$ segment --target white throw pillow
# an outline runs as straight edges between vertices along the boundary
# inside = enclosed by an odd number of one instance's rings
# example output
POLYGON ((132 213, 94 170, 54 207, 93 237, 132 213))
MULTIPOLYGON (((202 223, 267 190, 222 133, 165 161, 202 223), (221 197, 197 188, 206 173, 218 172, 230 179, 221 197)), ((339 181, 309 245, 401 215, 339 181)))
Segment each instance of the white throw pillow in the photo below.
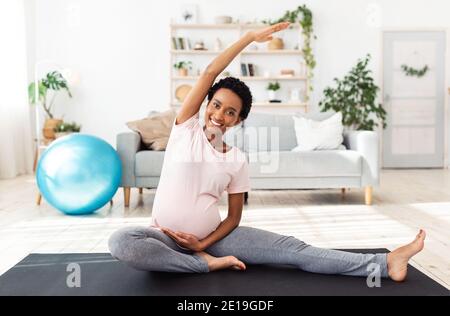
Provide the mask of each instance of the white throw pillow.
POLYGON ((291 150, 293 151, 302 151, 321 150, 342 149, 343 135, 342 114, 338 112, 329 118, 321 121, 317 121, 297 116, 293 116, 296 136, 298 146, 291 150))

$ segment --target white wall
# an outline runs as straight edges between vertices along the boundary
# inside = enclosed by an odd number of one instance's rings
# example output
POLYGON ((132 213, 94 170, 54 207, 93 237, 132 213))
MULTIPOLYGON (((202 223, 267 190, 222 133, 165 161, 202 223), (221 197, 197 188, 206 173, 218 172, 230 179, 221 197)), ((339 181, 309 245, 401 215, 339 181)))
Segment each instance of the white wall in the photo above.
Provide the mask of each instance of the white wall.
POLYGON ((160 1, 133 0, 36 0, 36 60, 52 59, 77 71, 80 77, 79 83, 74 89, 74 99, 61 98, 57 114, 65 113, 65 118, 82 123, 84 132, 98 135, 114 145, 116 132, 124 129, 124 122, 145 116, 150 109, 163 110, 169 105, 169 84, 170 58, 169 25, 171 18, 179 16, 179 4, 184 3, 197 3, 199 7, 199 18, 202 23, 213 22, 216 15, 227 15, 246 20, 278 18, 287 10, 292 10, 304 2, 313 12, 315 33, 318 37, 314 45, 317 62, 312 100, 314 107, 321 98, 323 89, 332 83, 332 78, 342 76, 355 64, 356 60, 369 53, 373 56, 371 65, 377 84, 381 85, 380 76, 381 28, 421 28, 450 27, 450 2, 443 0, 398 0, 394 1, 344 0, 337 1, 323 0, 298 1, 294 0, 271 1, 249 0, 208 1, 204 0, 183 0, 160 1))

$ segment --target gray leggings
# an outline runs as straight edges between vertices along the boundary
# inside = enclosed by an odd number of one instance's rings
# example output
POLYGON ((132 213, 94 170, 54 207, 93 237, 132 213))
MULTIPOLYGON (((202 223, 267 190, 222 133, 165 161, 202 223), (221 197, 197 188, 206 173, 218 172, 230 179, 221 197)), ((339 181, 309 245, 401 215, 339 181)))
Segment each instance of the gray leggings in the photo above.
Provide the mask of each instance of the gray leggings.
MULTIPOLYGON (((205 250, 210 255, 220 257, 231 255, 248 264, 276 264, 291 265, 308 272, 328 274, 337 274, 357 276, 366 276, 373 272, 372 268, 368 269, 369 264, 374 263, 379 265, 381 277, 387 277, 387 267, 386 254, 359 254, 313 247, 291 236, 285 236, 259 229, 239 226, 225 237, 205 250)), ((109 240, 109 246, 112 256, 139 270, 174 272, 204 273, 209 271, 206 261, 192 251, 181 248, 169 237, 159 230, 151 227, 125 227, 113 233, 109 240)))

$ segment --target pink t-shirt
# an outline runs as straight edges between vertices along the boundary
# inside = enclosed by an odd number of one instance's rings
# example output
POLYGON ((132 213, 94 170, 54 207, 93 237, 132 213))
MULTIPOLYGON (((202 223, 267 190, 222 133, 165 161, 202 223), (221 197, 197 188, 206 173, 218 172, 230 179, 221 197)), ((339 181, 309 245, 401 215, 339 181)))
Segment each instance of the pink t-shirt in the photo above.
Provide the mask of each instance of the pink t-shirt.
POLYGON ((202 240, 217 228, 221 221, 217 203, 225 190, 229 193, 237 193, 246 192, 250 190, 247 160, 245 154, 235 147, 224 153, 217 151, 208 140, 199 122, 198 113, 180 125, 174 123, 166 149, 162 170, 153 205, 152 216, 152 225, 156 227, 165 227, 175 231, 179 231, 192 234, 202 240))

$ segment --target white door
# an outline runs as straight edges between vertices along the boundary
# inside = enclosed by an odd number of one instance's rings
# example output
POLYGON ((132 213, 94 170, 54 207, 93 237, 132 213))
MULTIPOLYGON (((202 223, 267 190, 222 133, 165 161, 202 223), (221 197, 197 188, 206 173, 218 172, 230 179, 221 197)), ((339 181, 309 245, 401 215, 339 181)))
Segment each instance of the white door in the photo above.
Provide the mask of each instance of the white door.
POLYGON ((383 33, 383 94, 384 106, 387 112, 387 127, 383 132, 383 167, 390 168, 440 168, 444 166, 444 110, 445 88, 445 32, 435 31, 388 31, 383 33), (417 75, 406 75, 412 72, 417 75), (427 67, 427 71, 420 71, 427 67))

